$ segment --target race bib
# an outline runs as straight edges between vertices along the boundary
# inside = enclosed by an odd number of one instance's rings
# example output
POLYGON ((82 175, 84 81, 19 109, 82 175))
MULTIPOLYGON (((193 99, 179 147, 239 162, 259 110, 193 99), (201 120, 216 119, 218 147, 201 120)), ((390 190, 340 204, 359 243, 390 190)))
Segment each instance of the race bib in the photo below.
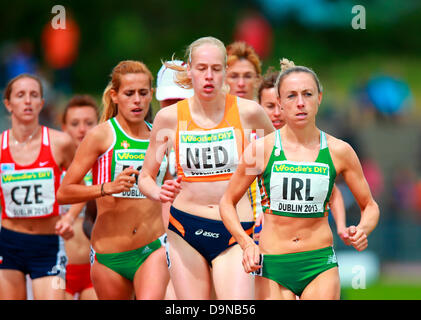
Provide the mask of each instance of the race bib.
POLYGON ((271 200, 270 209, 275 211, 279 211, 291 214, 301 214, 303 215, 324 212, 324 203, 326 199, 329 188, 329 166, 323 163, 307 162, 300 163, 288 161, 277 161, 273 164, 270 181, 270 196, 271 200))
MULTIPOLYGON (((123 149, 114 151, 115 157, 115 163, 114 176, 113 180, 115 180, 120 173, 127 168, 132 167, 140 172, 142 168, 146 153, 146 150, 140 149, 123 149)), ((138 187, 138 175, 135 176, 136 179, 134 184, 129 191, 124 191, 117 194, 113 194, 114 197, 141 199, 146 198, 146 196, 141 193, 138 187)), ((162 162, 160 168, 157 178, 158 185, 161 185, 166 173, 166 158, 165 156, 162 162)))
POLYGON ((219 129, 206 131, 180 131, 179 136, 179 158, 180 164, 186 177, 201 176, 213 176, 223 174, 232 173, 236 170, 238 162, 238 156, 235 132, 233 127, 219 129))
POLYGON ((34 218, 48 215, 52 213, 55 200, 54 173, 52 168, 39 168, 37 169, 29 169, 10 172, 3 172, 1 176, 1 181, 5 202, 7 216, 11 218, 34 218))

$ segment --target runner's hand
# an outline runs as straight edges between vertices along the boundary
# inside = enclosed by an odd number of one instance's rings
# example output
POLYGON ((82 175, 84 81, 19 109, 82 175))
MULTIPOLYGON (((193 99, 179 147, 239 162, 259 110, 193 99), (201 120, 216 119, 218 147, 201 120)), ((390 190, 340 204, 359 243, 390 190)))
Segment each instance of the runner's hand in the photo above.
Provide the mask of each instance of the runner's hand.
POLYGON ((349 226, 351 227, 347 228, 349 239, 350 245, 352 245, 356 250, 361 251, 365 250, 367 248, 368 244, 367 236, 363 229, 360 228, 355 226, 349 226))
POLYGON ((67 215, 62 215, 64 216, 61 216, 59 221, 56 223, 55 228, 55 234, 61 236, 64 240, 68 240, 74 236, 73 224, 73 220, 68 217, 67 215))
POLYGON ((107 183, 105 183, 103 187, 104 191, 107 195, 116 194, 120 193, 124 191, 129 191, 133 186, 136 182, 136 178, 139 174, 139 171, 134 169, 133 167, 129 167, 124 170, 118 175, 114 181, 107 183))
POLYGON ((181 176, 174 180, 165 180, 164 184, 161 187, 160 191, 159 198, 161 202, 173 202, 180 191, 181 189, 181 181, 182 177, 181 176))
POLYGON ((260 259, 260 252, 259 247, 255 244, 253 240, 251 239, 252 240, 248 246, 243 250, 243 258, 242 262, 245 272, 248 273, 253 272, 258 270, 262 267, 259 263, 260 259))
POLYGON ((337 231, 338 236, 339 236, 346 245, 351 245, 351 243, 349 237, 350 237, 348 233, 348 228, 344 227, 344 228, 337 231))

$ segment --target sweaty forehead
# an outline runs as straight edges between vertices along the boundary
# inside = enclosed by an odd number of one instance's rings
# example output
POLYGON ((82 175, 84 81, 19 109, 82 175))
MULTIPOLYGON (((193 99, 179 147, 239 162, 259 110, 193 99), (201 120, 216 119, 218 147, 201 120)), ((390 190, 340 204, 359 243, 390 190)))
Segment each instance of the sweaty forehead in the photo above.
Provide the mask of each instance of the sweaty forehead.
POLYGON ((317 91, 317 85, 313 77, 310 73, 304 72, 293 72, 285 77, 282 82, 281 85, 280 91, 294 91, 313 90, 317 91))
POLYGON ((94 119, 96 119, 96 113, 95 109, 91 106, 85 105, 87 106, 73 106, 68 109, 67 113, 67 117, 68 119, 75 118, 92 117, 94 119))
POLYGON ((150 87, 150 80, 148 75, 144 73, 127 73, 129 74, 122 75, 120 79, 120 89, 134 89, 145 88, 149 89, 150 87))
POLYGON ((40 88, 39 83, 35 80, 31 78, 22 78, 15 81, 12 86, 12 94, 13 92, 26 91, 33 91, 40 92, 40 88))
POLYGON ((276 101, 276 91, 275 87, 270 87, 272 88, 264 88, 261 92, 261 100, 268 101, 276 101))
POLYGON ((201 64, 214 65, 218 64, 220 65, 224 65, 224 57, 222 51, 216 45, 210 44, 204 44, 192 50, 192 64, 201 64))
POLYGON ((228 67, 228 72, 245 73, 256 73, 256 70, 254 66, 249 60, 245 59, 238 59, 228 67))

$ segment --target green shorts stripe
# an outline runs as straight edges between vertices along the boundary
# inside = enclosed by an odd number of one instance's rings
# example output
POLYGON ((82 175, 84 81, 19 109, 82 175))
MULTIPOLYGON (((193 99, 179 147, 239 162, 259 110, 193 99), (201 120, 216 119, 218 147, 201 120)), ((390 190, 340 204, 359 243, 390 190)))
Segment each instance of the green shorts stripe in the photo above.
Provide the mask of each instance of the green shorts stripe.
POLYGON ((323 272, 334 267, 338 267, 336 255, 332 247, 327 247, 325 248, 302 252, 277 255, 273 255, 263 254, 263 265, 261 275, 262 276, 275 281, 295 294, 300 296, 308 284, 323 272))
POLYGON ((161 247, 161 241, 158 239, 140 248, 128 251, 116 253, 103 254, 99 253, 95 253, 96 260, 100 263, 106 266, 119 274, 124 277, 132 281, 136 272, 143 263, 149 256, 153 252, 161 247))

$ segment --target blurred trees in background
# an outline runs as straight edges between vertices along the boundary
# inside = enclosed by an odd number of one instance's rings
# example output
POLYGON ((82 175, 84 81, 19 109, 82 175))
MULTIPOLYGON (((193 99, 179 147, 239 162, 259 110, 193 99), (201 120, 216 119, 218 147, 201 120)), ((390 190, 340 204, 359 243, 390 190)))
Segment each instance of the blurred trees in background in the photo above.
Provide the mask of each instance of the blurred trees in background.
MULTIPOLYGON (((344 84, 348 86, 350 67, 354 61, 361 61, 361 70, 368 70, 359 77, 369 76, 374 62, 391 61, 391 68, 408 61, 418 60, 421 55, 421 41, 418 33, 420 29, 421 9, 419 2, 391 0, 387 1, 309 0, 294 1, 288 0, 218 0, 208 1, 186 0, 171 0, 143 1, 126 0, 122 1, 63 1, 59 3, 66 9, 66 16, 74 19, 80 30, 79 54, 72 67, 71 80, 72 91, 98 94, 103 90, 112 67, 123 59, 136 59, 144 61, 155 75, 162 59, 169 59, 173 54, 182 59, 185 47, 200 36, 212 35, 227 43, 233 41, 237 25, 248 16, 256 13, 264 18, 272 28, 273 42, 264 62, 264 67, 278 64, 279 58, 288 57, 300 64, 310 66, 320 73, 323 82, 323 75, 330 76, 338 82, 336 71, 344 84), (351 26, 352 8, 356 3, 366 7, 366 30, 354 30, 351 26)), ((9 2, 0 14, 0 45, 24 39, 32 41, 35 56, 40 66, 54 84, 53 75, 45 59, 45 52, 41 39, 42 30, 54 17, 51 8, 56 4, 51 1, 18 0, 9 2)), ((2 73, 1 85, 7 81, 2 73)), ((399 71, 406 72, 404 64, 399 71)))

